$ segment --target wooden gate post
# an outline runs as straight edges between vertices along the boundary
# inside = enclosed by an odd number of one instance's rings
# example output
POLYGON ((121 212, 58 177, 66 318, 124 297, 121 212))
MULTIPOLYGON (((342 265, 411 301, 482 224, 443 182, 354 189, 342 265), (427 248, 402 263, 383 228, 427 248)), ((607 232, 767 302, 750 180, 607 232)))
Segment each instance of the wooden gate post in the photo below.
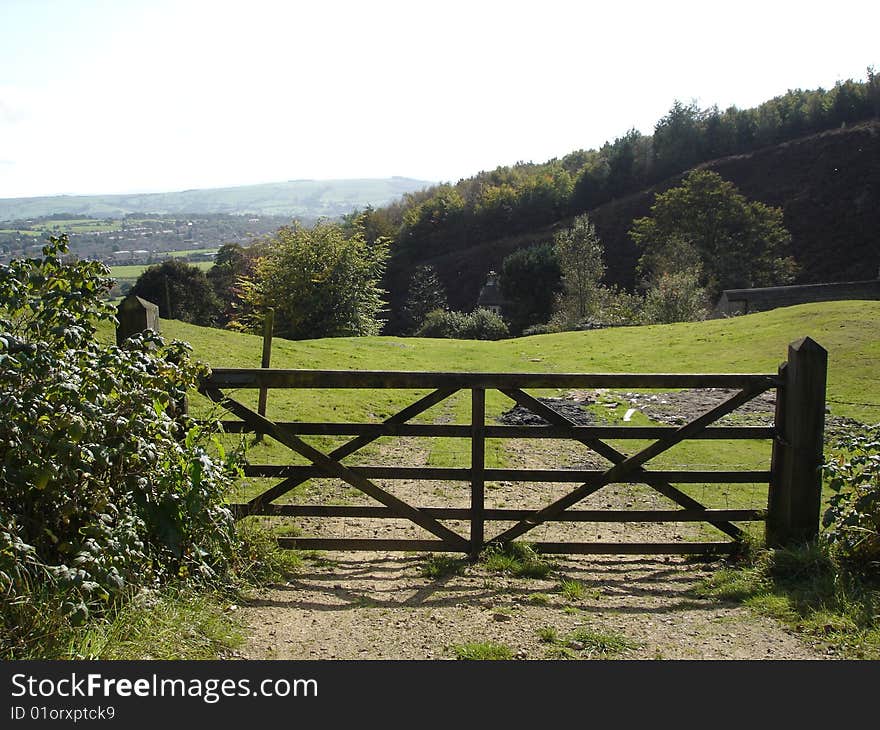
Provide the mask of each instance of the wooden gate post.
MULTIPOLYGON (((274 327, 274 308, 268 308, 264 314, 263 325, 263 338, 262 347, 261 368, 266 369, 270 368, 271 356, 271 351, 274 327)), ((259 389, 258 404, 258 414, 265 417, 267 408, 268 388, 264 386, 259 389)), ((263 441, 263 434, 257 434, 257 441, 263 441)))
POLYGON ((485 437, 485 389, 479 388, 472 388, 471 465, 471 515, 470 538, 470 556, 473 561, 478 558, 483 546, 485 523, 484 507, 485 437))
POLYGON ((119 347, 130 337, 135 334, 147 330, 160 331, 159 309, 157 305, 134 295, 129 295, 117 306, 117 313, 116 342, 119 347))
POLYGON ((808 336, 789 345, 788 360, 778 370, 782 381, 777 392, 776 417, 775 425, 777 433, 773 446, 766 535, 767 546, 774 547, 809 541, 818 536, 821 493, 821 466, 823 462, 823 447, 827 362, 828 352, 808 336))

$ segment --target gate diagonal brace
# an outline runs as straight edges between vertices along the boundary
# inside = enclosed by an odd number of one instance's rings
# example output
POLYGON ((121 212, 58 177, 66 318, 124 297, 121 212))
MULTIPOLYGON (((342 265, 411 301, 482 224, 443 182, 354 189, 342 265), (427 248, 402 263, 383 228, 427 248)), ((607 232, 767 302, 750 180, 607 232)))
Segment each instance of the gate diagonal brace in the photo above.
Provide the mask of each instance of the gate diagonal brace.
POLYGON ((354 472, 334 459, 308 444, 294 435, 286 432, 272 422, 246 406, 223 394, 218 388, 208 388, 203 391, 205 395, 231 412, 253 428, 268 434, 292 450, 308 459, 317 467, 330 476, 338 478, 377 500, 400 516, 408 519, 441 539, 457 551, 468 552, 470 548, 469 542, 420 510, 410 505, 377 486, 370 480, 354 472))
MULTIPOLYGON (((669 436, 658 440, 641 451, 629 457, 598 439, 573 438, 587 446, 614 464, 603 476, 597 485, 583 484, 572 492, 541 509, 536 511, 490 541, 494 543, 510 541, 548 520, 552 520, 571 506, 610 483, 622 481, 627 476, 648 473, 640 466, 645 462, 668 450, 678 443, 700 432, 709 425, 771 387, 773 383, 768 379, 767 383, 755 388, 744 389, 693 421, 672 432, 669 436)), ((558 426, 573 428, 576 424, 520 389, 502 389, 502 393, 517 403, 558 426)), ((703 505, 668 483, 649 485, 660 493, 686 508, 705 509, 703 505)), ((744 537, 744 533, 732 523, 709 521, 713 525, 738 541, 744 537)))
MULTIPOLYGON (((435 390, 387 419, 381 424, 400 424, 408 421, 459 391, 451 388, 435 390)), ((263 493, 250 500, 242 511, 242 516, 261 509, 272 502, 303 483, 308 478, 288 477, 263 493)), ((364 434, 349 441, 329 453, 328 457, 336 461, 340 461, 344 458, 356 452, 381 437, 381 434, 372 435, 364 434)))

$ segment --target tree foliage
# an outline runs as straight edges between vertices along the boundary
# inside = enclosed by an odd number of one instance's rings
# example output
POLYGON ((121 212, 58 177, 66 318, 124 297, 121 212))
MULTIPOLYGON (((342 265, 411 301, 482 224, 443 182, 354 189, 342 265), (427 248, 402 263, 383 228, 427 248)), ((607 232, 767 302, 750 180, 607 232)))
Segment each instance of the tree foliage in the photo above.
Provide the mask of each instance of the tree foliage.
POLYGON ((44 248, 42 258, 16 260, 0 268, 0 596, 0 655, 14 656, 27 641, 50 630, 46 621, 66 620, 75 623, 103 610, 139 587, 192 576, 210 580, 226 570, 235 547, 233 520, 223 501, 237 471, 224 454, 210 455, 210 426, 169 416, 168 405, 181 400, 206 369, 191 359, 185 343, 168 343, 152 331, 134 336, 121 347, 100 345, 94 338, 100 321, 113 322, 112 310, 101 299, 111 284, 106 267, 96 262, 62 263, 67 241, 62 237, 44 248))
POLYGON ((509 334, 508 327, 500 316, 489 310, 479 308, 470 313, 464 313, 456 311, 435 310, 429 313, 416 335, 420 337, 483 340, 496 340, 506 338, 509 334))
POLYGON ((714 296, 724 289, 768 286, 788 283, 793 280, 796 267, 788 252, 791 236, 783 224, 782 211, 745 198, 732 183, 725 181, 716 173, 705 170, 696 170, 688 174, 681 185, 656 196, 650 216, 634 220, 629 234, 643 252, 639 265, 641 273, 649 281, 662 275, 695 268, 701 271, 701 284, 714 296))
POLYGON ((639 309, 639 321, 645 324, 697 321, 705 318, 707 314, 707 296, 705 290, 700 286, 698 269, 683 269, 660 273, 646 293, 639 309))
POLYGON ((548 322, 552 315, 556 299, 562 288, 560 267, 553 245, 546 243, 517 250, 506 257, 502 262, 499 280, 501 291, 506 302, 505 313, 513 332, 518 333, 531 326, 548 322))
POLYGON ((605 271, 603 248, 593 225, 588 216, 584 214, 575 218, 570 227, 557 232, 554 237, 554 251, 561 272, 562 290, 557 302, 557 317, 571 325, 582 323, 597 313, 601 299, 601 281, 605 271))
POLYGON ((220 306, 217 323, 221 325, 227 325, 235 319, 236 313, 242 308, 242 293, 241 280, 253 275, 256 262, 264 252, 264 244, 257 242, 245 248, 237 244, 225 244, 219 248, 213 264, 206 275, 213 288, 220 306))
POLYGON ((417 267, 413 273, 403 310, 408 334, 414 332, 420 328, 429 313, 435 310, 447 310, 447 304, 446 291, 435 270, 431 265, 417 267))
POLYGON ((194 265, 172 258, 162 263, 148 267, 140 276, 132 288, 131 293, 158 305, 160 318, 175 319, 203 326, 209 326, 215 323, 220 313, 221 305, 213 287, 204 272, 194 265))
POLYGON ((266 308, 275 308, 275 333, 290 339, 371 335, 378 334, 381 328, 380 314, 384 305, 380 284, 388 254, 388 242, 382 238, 368 245, 361 228, 346 236, 343 227, 336 223, 320 222, 312 228, 284 227, 265 242, 264 254, 257 262, 252 276, 242 281, 243 310, 236 319, 240 327, 253 329, 259 326, 266 308))

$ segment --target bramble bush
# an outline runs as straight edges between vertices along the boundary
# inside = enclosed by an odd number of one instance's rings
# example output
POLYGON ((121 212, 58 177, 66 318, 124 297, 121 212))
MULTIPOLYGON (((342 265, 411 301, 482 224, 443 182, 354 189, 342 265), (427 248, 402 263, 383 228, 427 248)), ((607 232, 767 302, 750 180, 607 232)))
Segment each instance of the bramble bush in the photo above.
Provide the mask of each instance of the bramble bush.
POLYGON ((165 341, 151 330, 132 337, 119 347, 96 342, 97 323, 113 319, 113 309, 100 298, 113 282, 103 263, 83 261, 65 262, 66 237, 52 238, 40 258, 16 260, 0 268, 0 602, 0 655, 14 656, 43 632, 49 615, 75 625, 101 613, 142 586, 155 586, 176 578, 212 580, 225 575, 238 545, 232 518, 223 500, 238 472, 237 454, 226 454, 211 428, 181 415, 172 416, 173 408, 197 382, 205 367, 193 361, 186 343, 165 341))
POLYGON ((848 427, 835 443, 837 453, 823 466, 828 486, 834 492, 829 501, 829 506, 823 517, 824 538, 836 556, 845 562, 858 567, 877 569, 880 565, 880 423, 873 426, 848 427))

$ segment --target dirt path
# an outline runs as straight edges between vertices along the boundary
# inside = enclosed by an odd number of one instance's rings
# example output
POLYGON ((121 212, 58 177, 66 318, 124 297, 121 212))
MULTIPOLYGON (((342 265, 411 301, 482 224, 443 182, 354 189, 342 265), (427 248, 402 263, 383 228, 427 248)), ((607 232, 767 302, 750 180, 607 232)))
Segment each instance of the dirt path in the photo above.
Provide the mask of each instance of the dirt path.
POLYGON ((702 659, 813 659, 827 656, 784 631, 772 620, 755 616, 745 608, 692 598, 688 590, 709 574, 711 566, 695 566, 679 559, 607 558, 559 560, 559 572, 585 586, 582 599, 567 598, 558 592, 559 580, 500 578, 480 570, 434 579, 420 577, 421 557, 350 553, 322 564, 310 562, 302 574, 254 599, 244 612, 252 634, 242 656, 257 659, 455 659, 455 645, 489 641, 508 646, 517 659, 596 658, 602 655, 589 644, 570 638, 583 629, 595 635, 623 637, 634 644, 616 655, 627 658, 702 659), (549 628, 561 641, 551 645, 540 638, 549 628))
MULTIPOLYGON (((424 555, 393 553, 325 553, 306 558, 303 569, 286 583, 265 591, 241 609, 250 637, 240 656, 257 659, 456 659, 456 646, 487 641, 507 647, 513 657, 524 659, 612 657, 646 659, 829 659, 821 648, 808 645, 771 620, 738 605, 695 597, 693 590, 722 564, 693 561, 685 557, 595 556, 551 556, 553 570, 542 578, 516 578, 492 572, 483 564, 463 566, 463 573, 427 577, 425 567, 445 565, 424 555)), ((685 540, 701 526, 676 524, 599 524, 563 523, 535 529, 534 540, 668 541, 685 540)), ((421 529, 402 520, 301 520, 297 523, 303 533, 352 537, 428 537, 421 529)), ((585 449, 557 441, 510 441, 505 455, 509 467, 585 464, 585 449)), ((425 482, 394 482, 381 485, 415 505, 466 506, 469 492, 465 485, 425 482)), ((614 484, 584 500, 583 508, 669 508, 669 503, 647 487, 614 484)), ((540 506, 570 489, 572 485, 527 486, 505 482, 487 489, 487 507, 540 506)), ((381 463, 414 465, 428 462, 428 450, 394 445, 382 447, 381 463)), ((310 491, 308 498, 324 502, 367 503, 360 495, 338 486, 310 491)), ((467 525, 447 522, 451 528, 467 535, 467 525)), ((488 532, 503 528, 496 523, 488 532)))

